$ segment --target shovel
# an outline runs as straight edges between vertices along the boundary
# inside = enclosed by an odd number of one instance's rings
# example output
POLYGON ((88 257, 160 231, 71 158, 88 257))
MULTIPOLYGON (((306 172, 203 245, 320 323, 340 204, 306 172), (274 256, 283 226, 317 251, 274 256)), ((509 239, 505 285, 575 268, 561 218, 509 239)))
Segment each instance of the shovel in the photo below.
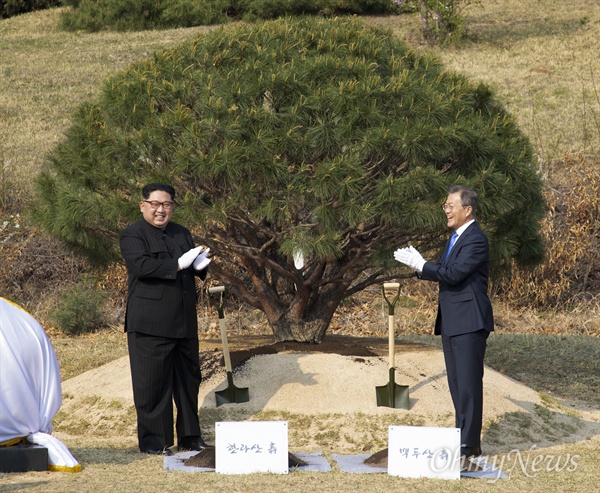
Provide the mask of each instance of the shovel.
POLYGON ((219 391, 215 391, 216 405, 218 407, 223 404, 232 403, 243 403, 249 401, 249 393, 248 388, 239 388, 234 385, 233 378, 232 368, 225 325, 223 305, 223 294, 225 290, 225 286, 208 287, 209 294, 217 293, 221 293, 219 303, 215 300, 212 301, 218 312, 221 338, 222 342, 228 385, 226 389, 219 391))
POLYGON ((389 340, 389 381, 387 385, 376 387, 377 406, 384 406, 393 408, 410 409, 409 398, 409 388, 405 385, 399 385, 395 383, 395 351, 394 342, 395 338, 394 317, 394 307, 400 296, 400 283, 384 283, 382 290, 383 297, 387 303, 389 308, 388 326, 389 340), (386 296, 385 289, 397 289, 397 293, 391 302, 386 296))

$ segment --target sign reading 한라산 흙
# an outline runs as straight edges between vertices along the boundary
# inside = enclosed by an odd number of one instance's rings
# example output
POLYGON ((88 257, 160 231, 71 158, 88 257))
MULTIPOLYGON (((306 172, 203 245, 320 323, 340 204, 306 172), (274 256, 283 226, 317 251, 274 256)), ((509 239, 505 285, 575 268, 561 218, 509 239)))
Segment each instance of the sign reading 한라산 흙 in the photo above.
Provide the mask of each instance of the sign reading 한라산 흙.
POLYGON ((215 443, 216 472, 224 474, 246 474, 258 472, 267 472, 285 474, 289 473, 288 446, 288 424, 284 421, 275 421, 271 422, 216 422, 215 427, 215 443))

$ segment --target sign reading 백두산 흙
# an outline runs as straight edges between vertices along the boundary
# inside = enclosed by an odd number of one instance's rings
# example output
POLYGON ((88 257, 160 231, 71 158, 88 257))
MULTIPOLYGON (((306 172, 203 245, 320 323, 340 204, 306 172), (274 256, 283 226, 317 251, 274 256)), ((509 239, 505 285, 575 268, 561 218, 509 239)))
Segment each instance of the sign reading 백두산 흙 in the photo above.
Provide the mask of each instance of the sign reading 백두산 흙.
POLYGON ((460 479, 460 428, 452 428, 422 427, 400 426, 389 426, 388 459, 388 475, 414 478, 425 477, 444 479, 460 479))

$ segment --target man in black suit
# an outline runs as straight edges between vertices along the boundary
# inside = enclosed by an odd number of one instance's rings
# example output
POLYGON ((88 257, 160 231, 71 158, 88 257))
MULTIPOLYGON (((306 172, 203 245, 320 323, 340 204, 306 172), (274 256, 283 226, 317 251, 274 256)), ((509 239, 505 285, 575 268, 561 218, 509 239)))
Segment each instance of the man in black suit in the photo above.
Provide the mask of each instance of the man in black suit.
POLYGON ((120 248, 128 271, 128 294, 125 325, 127 334, 134 400, 137 416, 139 449, 144 453, 172 455, 170 448, 174 443, 173 426, 173 399, 177 409, 176 430, 179 450, 200 450, 208 447, 201 438, 198 411, 198 394, 201 381, 197 316, 195 276, 205 279, 209 260, 203 246, 195 247, 191 234, 187 229, 170 221, 174 210, 175 190, 169 184, 153 183, 143 187, 140 208, 143 218, 121 231, 120 248))
POLYGON ((469 187, 455 185, 449 187, 446 202, 442 207, 446 215, 448 227, 455 230, 442 255, 434 262, 425 261, 418 251, 411 246, 396 251, 393 257, 417 271, 418 278, 439 283, 438 311, 435 326, 435 335, 441 335, 449 387, 455 410, 456 425, 461 431, 461 456, 472 457, 481 455, 481 431, 482 427, 484 358, 488 334, 494 330, 492 306, 488 295, 489 251, 487 237, 475 221, 477 205, 477 193, 469 187))

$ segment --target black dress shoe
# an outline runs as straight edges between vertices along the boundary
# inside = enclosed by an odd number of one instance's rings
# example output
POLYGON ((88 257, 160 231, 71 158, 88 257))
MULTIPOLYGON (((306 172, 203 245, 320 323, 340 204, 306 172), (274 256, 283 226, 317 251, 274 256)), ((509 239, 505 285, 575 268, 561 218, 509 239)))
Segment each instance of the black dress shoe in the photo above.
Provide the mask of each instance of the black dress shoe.
POLYGON ((178 441, 178 451, 199 451, 207 449, 213 449, 214 446, 206 444, 201 437, 186 437, 178 441))
POLYGON ((172 456, 173 455, 173 451, 167 448, 163 449, 141 449, 139 450, 143 453, 154 455, 172 456))
POLYGON ((462 458, 465 460, 461 461, 460 473, 476 473, 484 471, 484 468, 474 461, 465 457, 462 458))
POLYGON ((482 452, 480 447, 461 447, 461 456, 469 458, 481 456, 482 452))

